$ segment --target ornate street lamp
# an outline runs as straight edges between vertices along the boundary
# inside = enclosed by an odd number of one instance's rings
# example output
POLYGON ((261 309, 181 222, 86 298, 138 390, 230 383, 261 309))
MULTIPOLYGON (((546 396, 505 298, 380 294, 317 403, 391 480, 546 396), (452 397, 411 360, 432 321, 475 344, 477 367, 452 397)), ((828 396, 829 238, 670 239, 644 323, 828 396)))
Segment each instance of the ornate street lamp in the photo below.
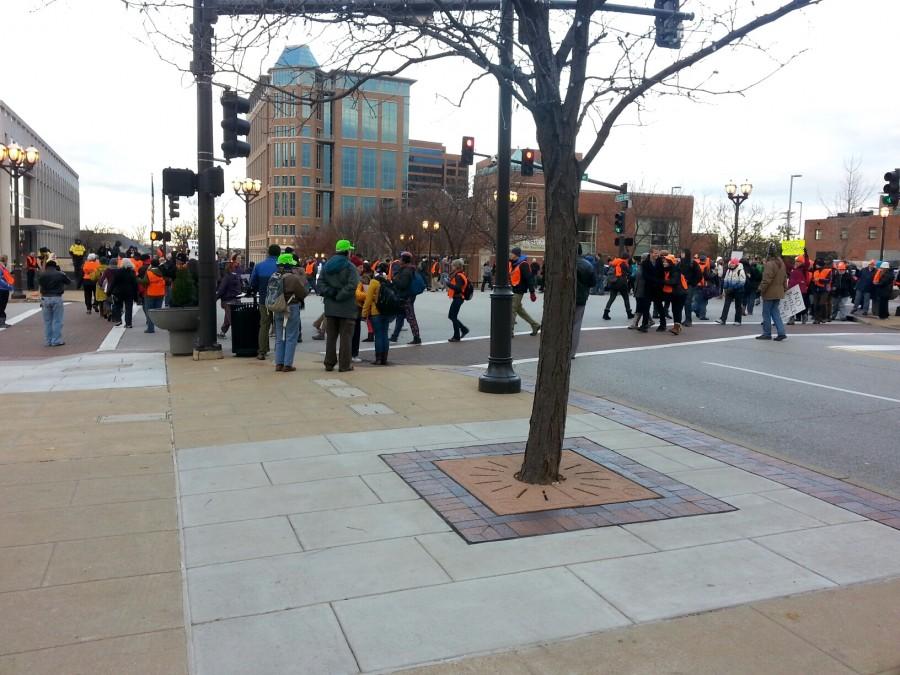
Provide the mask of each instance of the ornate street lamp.
POLYGON ((236 216, 232 216, 230 224, 226 224, 224 214, 220 213, 216 219, 218 224, 226 232, 226 262, 230 261, 230 231, 235 228, 238 222, 238 218, 236 216))
POLYGON ((422 227, 423 231, 427 232, 429 237, 428 257, 429 275, 432 262, 432 241, 434 233, 440 230, 440 223, 437 221, 422 220, 422 227))
POLYGON ((740 187, 740 192, 738 192, 738 186, 732 181, 725 186, 727 197, 734 203, 735 213, 732 243, 732 251, 737 250, 739 211, 741 204, 748 199, 752 191, 752 185, 746 180, 740 187))
POLYGON ((246 221, 245 230, 245 264, 249 265, 250 255, 250 203, 258 197, 261 191, 262 183, 257 179, 245 178, 238 180, 234 180, 232 186, 235 194, 243 199, 245 203, 245 217, 246 221))
POLYGON ((12 230, 12 234, 14 289, 11 297, 16 300, 25 298, 22 269, 24 258, 24 251, 20 227, 19 186, 19 179, 30 172, 38 162, 40 158, 39 150, 32 146, 24 149, 15 142, 8 145, 0 144, 0 167, 12 178, 14 186, 14 222, 12 230))

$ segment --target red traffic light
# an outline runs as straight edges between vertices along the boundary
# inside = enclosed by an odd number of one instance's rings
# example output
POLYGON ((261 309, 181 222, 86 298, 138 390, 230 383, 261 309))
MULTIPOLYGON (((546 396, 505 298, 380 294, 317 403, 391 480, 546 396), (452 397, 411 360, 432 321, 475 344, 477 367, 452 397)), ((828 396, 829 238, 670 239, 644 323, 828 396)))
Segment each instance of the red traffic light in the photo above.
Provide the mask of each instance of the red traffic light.
POLYGON ((534 164, 535 154, 533 150, 529 149, 523 149, 521 155, 521 172, 522 176, 534 176, 534 164))
POLYGON ((472 165, 474 161, 474 153, 475 141, 474 137, 468 136, 463 136, 462 141, 460 165, 472 165))

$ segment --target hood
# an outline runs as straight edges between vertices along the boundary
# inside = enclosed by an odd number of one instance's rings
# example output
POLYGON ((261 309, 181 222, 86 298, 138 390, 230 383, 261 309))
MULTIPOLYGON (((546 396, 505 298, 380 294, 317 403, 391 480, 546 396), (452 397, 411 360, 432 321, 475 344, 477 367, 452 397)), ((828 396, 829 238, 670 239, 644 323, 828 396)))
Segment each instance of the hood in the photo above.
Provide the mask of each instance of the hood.
POLYGON ((324 272, 331 274, 339 272, 343 269, 352 265, 347 256, 339 255, 336 254, 327 261, 324 266, 324 272))
POLYGON ((528 257, 524 255, 522 255, 517 258, 514 264, 514 265, 518 265, 523 262, 527 262, 528 261, 528 257))

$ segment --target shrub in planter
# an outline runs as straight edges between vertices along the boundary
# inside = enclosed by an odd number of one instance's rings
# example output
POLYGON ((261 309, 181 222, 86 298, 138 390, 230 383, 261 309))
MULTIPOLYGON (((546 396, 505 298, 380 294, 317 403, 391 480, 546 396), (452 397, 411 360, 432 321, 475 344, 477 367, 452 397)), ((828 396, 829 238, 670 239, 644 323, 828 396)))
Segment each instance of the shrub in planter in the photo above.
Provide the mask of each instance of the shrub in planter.
POLYGON ((198 291, 197 286, 190 271, 187 268, 177 269, 172 288, 171 301, 171 307, 193 307, 198 305, 198 291))

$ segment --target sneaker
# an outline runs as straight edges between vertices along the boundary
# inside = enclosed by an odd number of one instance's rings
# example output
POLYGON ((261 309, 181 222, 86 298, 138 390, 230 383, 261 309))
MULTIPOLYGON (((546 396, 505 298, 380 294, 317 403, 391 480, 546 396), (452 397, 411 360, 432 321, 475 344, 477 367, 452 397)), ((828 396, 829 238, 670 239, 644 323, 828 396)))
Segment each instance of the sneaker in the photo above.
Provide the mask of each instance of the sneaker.
POLYGON ((422 341, 420 337, 415 337, 407 344, 412 345, 421 345, 422 341))
POLYGON ((115 326, 120 326, 122 325, 122 321, 119 321, 114 323, 115 326))
POLYGON ((461 338, 465 338, 469 333, 471 331, 467 328, 463 327, 462 330, 461 338))
POLYGON ((639 332, 646 333, 649 331, 649 328, 644 326, 641 326, 636 328, 639 332))
POLYGON ((363 361, 364 360, 359 357, 351 357, 351 362, 354 363, 362 363, 363 361))
POLYGON ((714 322, 717 324, 725 326, 727 322, 723 319, 719 319, 714 322))
POLYGON ((318 340, 320 341, 325 339, 325 334, 321 332, 320 333, 316 333, 312 338, 314 340, 318 340))
POLYGON ((457 337, 450 337, 452 338, 448 339, 448 342, 460 342, 461 340, 461 338, 457 337))
POLYGON ((144 333, 148 334, 152 334, 156 332, 154 330, 146 329, 145 329, 144 333))
POLYGON ((742 324, 742 322, 740 321, 735 321, 731 324, 737 326, 743 325, 742 324))
POLYGON ((261 353, 256 356, 257 360, 266 360, 266 354, 263 354, 261 353))
POLYGON ((389 342, 394 343, 395 343, 398 341, 398 337, 392 336, 389 338, 389 342))
POLYGON ((757 336, 756 337, 755 339, 760 340, 772 340, 772 337, 769 335, 763 335, 765 334, 757 336))
POLYGON ((532 336, 536 336, 541 329, 542 329, 542 325, 538 325, 538 326, 532 328, 531 335, 532 336))
POLYGON ((284 366, 282 372, 292 372, 296 371, 296 368, 292 366, 284 366))
POLYGON ((787 335, 779 335, 773 339, 775 340, 773 341, 782 341, 786 339, 787 339, 787 335))

